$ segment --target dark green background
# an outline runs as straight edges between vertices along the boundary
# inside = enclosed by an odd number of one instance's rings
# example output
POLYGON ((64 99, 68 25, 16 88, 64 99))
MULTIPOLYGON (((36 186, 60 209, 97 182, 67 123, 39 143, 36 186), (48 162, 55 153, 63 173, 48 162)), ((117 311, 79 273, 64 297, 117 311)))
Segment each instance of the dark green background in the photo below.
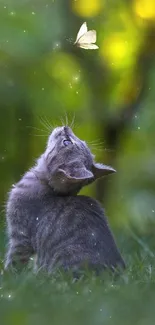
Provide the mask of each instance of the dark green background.
POLYGON ((117 169, 117 173, 86 188, 82 192, 97 198, 104 204, 111 223, 115 231, 120 248, 124 255, 128 265, 128 272, 122 279, 116 290, 103 295, 100 282, 93 282, 93 277, 84 284, 80 284, 81 300, 74 296, 79 289, 68 287, 65 281, 50 282, 51 286, 37 279, 31 278, 25 273, 23 287, 23 278, 1 278, 3 292, 1 301, 4 318, 2 325, 17 324, 43 324, 58 324, 65 321, 63 317, 69 317, 67 323, 112 324, 154 324, 153 302, 154 264, 155 202, 155 38, 155 5, 153 0, 113 1, 89 0, 46 0, 8 0, 0 2, 0 148, 0 181, 1 229, 1 256, 3 260, 4 242, 4 208, 10 186, 18 180, 24 172, 34 164, 35 160, 44 150, 48 136, 54 127, 67 120, 71 123, 75 116, 74 130, 77 136, 87 141, 96 156, 96 160, 111 165, 117 169), (97 30, 97 43, 100 49, 95 51, 78 49, 73 45, 79 28, 87 20, 88 28, 97 30), (146 306, 146 315, 141 319, 140 304, 138 298, 144 296, 140 303, 146 306), (90 296, 91 285, 95 293, 85 306, 85 295, 90 296), (9 301, 8 291, 15 292, 19 298, 9 301), (42 312, 32 307, 35 299, 37 306, 42 306, 42 312), (146 287, 137 287, 137 283, 147 283, 146 287), (108 316, 112 307, 113 322, 108 316), (131 290, 127 284, 133 285, 135 289, 131 290), (51 322, 45 318, 52 318, 52 314, 54 318, 51 322), (39 300, 40 289, 42 293, 39 300), (64 312, 60 314, 61 307, 64 312))
POLYGON ((89 193, 103 201, 107 208, 109 216, 118 224, 127 223, 129 220, 144 229, 149 222, 153 223, 155 214, 154 191, 155 187, 154 178, 155 173, 154 136, 155 115, 154 102, 155 68, 154 21, 140 18, 135 10, 136 2, 110 1, 93 0, 80 7, 81 0, 73 1, 56 0, 52 1, 13 1, 0 1, 0 128, 1 132, 0 145, 0 177, 1 181, 0 192, 0 199, 2 207, 9 187, 12 183, 16 182, 25 171, 34 164, 34 160, 39 156, 44 149, 48 135, 54 126, 61 124, 61 120, 66 120, 66 115, 70 124, 75 115, 75 125, 74 130, 78 136, 89 142, 97 160, 110 164, 117 169, 117 175, 108 178, 95 184, 90 188, 85 189, 83 193, 89 193), (87 19, 88 29, 97 29, 97 43, 100 49, 95 51, 78 49, 73 44, 80 26, 87 19), (81 17, 81 10, 86 15, 81 17), (87 17, 91 13, 92 17, 87 17))

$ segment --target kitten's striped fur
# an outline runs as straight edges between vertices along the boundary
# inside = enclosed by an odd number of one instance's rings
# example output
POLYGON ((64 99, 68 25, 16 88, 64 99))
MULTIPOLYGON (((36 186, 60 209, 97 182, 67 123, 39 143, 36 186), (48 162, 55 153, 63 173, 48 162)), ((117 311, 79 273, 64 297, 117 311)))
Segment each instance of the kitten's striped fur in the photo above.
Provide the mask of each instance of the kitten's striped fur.
POLYGON ((58 268, 62 267, 67 270, 70 269, 77 270, 85 263, 94 268, 103 270, 105 266, 111 267, 124 266, 124 262, 117 248, 106 219, 103 210, 97 201, 89 197, 77 195, 81 188, 99 178, 115 171, 109 166, 94 163, 94 158, 85 142, 76 137, 70 128, 65 126, 54 129, 48 140, 48 144, 44 153, 38 160, 35 166, 23 176, 21 180, 11 189, 8 200, 6 212, 8 237, 9 242, 6 256, 5 265, 6 269, 12 266, 17 267, 18 262, 27 263, 33 254, 37 254, 37 268, 45 270, 51 273, 58 268))

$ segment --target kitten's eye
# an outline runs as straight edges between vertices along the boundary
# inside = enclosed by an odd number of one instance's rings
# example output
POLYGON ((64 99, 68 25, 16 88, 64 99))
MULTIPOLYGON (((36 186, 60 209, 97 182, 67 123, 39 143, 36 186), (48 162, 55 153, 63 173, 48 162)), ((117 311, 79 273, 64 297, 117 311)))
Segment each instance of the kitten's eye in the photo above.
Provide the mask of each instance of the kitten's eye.
POLYGON ((63 144, 66 146, 70 145, 71 143, 72 145, 72 141, 70 140, 66 140, 68 139, 64 140, 63 139, 63 144))

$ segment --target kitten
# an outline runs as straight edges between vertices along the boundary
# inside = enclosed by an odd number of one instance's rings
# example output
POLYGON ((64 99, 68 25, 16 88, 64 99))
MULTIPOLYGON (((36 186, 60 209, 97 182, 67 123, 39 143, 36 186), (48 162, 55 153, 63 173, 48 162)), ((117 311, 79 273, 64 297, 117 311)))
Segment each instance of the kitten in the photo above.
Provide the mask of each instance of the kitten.
POLYGON ((9 243, 5 263, 5 270, 11 266, 17 268, 18 262, 27 263, 33 254, 37 254, 37 269, 42 269, 51 273, 59 268, 63 268, 67 270, 77 270, 85 263, 90 267, 103 270, 106 267, 114 268, 118 266, 125 266, 124 262, 117 248, 112 234, 109 228, 103 209, 97 201, 89 197, 85 196, 77 195, 81 188, 101 177, 109 174, 115 172, 114 168, 94 162, 94 157, 85 142, 76 137, 69 127, 65 126, 55 128, 49 137, 46 150, 37 161, 35 166, 26 173, 18 183, 14 186, 9 194, 6 211, 7 228, 9 243))

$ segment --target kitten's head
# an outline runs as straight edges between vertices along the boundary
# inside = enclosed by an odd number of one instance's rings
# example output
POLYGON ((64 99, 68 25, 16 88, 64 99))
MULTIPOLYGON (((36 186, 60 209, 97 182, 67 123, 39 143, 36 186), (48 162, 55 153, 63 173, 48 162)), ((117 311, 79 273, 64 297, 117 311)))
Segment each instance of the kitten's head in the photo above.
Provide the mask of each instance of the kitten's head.
POLYGON ((113 168, 105 165, 99 164, 94 162, 94 157, 85 142, 76 137, 72 130, 67 126, 55 128, 49 137, 46 150, 43 156, 43 160, 46 168, 45 174, 49 184, 57 193, 62 194, 75 194, 84 186, 92 182, 98 178, 102 177, 116 171, 113 168))

